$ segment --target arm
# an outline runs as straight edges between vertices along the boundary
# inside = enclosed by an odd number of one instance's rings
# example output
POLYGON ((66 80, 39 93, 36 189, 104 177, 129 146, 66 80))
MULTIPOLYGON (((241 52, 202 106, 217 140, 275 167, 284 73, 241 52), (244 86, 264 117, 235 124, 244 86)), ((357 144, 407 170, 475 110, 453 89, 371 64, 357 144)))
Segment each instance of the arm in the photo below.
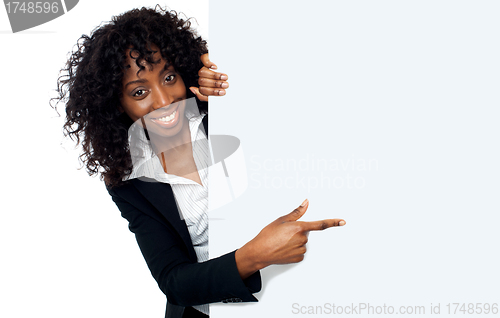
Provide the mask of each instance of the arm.
POLYGON ((190 306, 221 301, 231 298, 239 298, 243 301, 250 302, 258 300, 251 294, 260 291, 261 285, 260 272, 255 272, 243 281, 239 274, 235 259, 235 251, 202 263, 193 263, 189 258, 184 244, 174 229, 170 228, 140 211, 112 190, 108 190, 119 209, 123 217, 129 221, 129 228, 135 235, 142 253, 153 276, 171 304, 183 306, 190 306))

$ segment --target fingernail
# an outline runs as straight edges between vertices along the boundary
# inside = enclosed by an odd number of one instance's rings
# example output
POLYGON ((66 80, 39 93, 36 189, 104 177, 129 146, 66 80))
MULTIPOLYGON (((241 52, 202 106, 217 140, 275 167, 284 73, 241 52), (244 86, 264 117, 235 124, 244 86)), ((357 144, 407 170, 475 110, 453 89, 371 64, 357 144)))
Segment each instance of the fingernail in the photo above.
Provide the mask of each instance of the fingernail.
POLYGON ((305 206, 308 202, 308 199, 305 199, 301 205, 300 204, 301 207, 305 206))
POLYGON ((215 65, 211 65, 210 69, 212 69, 216 70, 217 68, 217 66, 215 65))
POLYGON ((228 76, 223 74, 220 76, 221 81, 222 80, 227 80, 228 78, 228 76))
POLYGON ((190 88, 191 92, 195 95, 196 95, 196 92, 194 88, 190 88))
POLYGON ((218 93, 219 96, 225 95, 226 94, 225 90, 219 90, 218 93))
POLYGON ((228 88, 229 86, 230 85, 226 82, 225 82, 221 84, 221 87, 224 88, 228 88))
POLYGON ((342 226, 346 224, 346 222, 344 221, 340 221, 339 224, 339 226, 342 226))

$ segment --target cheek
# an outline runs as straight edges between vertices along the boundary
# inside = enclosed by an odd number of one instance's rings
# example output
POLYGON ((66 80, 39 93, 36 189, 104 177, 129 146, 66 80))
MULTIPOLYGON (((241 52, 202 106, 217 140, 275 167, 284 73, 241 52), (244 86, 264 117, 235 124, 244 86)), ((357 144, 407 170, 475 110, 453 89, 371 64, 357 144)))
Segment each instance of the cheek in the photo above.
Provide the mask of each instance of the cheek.
POLYGON ((187 97, 187 93, 186 88, 183 84, 180 94, 182 98, 182 99, 186 99, 187 97))
POLYGON ((148 110, 150 109, 149 105, 146 100, 145 100, 138 102, 136 101, 135 100, 133 104, 122 101, 121 106, 122 104, 122 108, 133 121, 135 121, 144 116, 148 114, 148 110))
POLYGON ((183 97, 184 100, 186 98, 187 90, 187 89, 182 79, 182 77, 176 84, 177 89, 178 93, 178 95, 183 97))

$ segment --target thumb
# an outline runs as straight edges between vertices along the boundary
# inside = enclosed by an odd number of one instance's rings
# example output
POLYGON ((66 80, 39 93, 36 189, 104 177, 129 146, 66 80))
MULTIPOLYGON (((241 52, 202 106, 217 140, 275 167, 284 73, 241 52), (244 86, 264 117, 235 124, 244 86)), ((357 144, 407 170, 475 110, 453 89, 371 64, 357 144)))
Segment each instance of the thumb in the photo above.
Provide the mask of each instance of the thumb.
POLYGON ((215 70, 217 69, 217 67, 214 63, 209 60, 209 56, 207 52, 200 57, 200 58, 204 66, 210 69, 215 70))
POLYGON ((204 95, 200 93, 199 88, 195 87, 190 87, 191 92, 201 101, 208 101, 208 96, 204 95))
POLYGON ((307 210, 309 203, 308 199, 306 199, 299 207, 295 209, 290 213, 280 218, 282 222, 296 221, 302 217, 305 213, 307 210))

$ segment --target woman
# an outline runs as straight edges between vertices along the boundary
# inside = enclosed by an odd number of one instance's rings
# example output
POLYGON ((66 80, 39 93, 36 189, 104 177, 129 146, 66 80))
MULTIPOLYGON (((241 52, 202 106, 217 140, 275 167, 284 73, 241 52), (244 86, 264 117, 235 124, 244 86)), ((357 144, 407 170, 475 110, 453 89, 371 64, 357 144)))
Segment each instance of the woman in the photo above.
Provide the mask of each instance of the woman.
POLYGON ((214 65, 208 60, 206 43, 191 30, 189 22, 179 18, 175 12, 142 8, 130 11, 114 18, 109 24, 99 27, 90 36, 82 36, 65 69, 68 74, 59 79, 59 100, 65 100, 67 119, 64 127, 66 134, 82 143, 83 151, 81 158, 90 174, 100 174, 113 200, 129 223, 151 272, 167 299, 166 317, 202 317, 208 315, 208 303, 221 301, 226 302, 257 301, 253 294, 261 289, 260 269, 270 265, 300 262, 304 256, 308 231, 346 224, 340 219, 306 222, 296 221, 307 211, 307 200, 298 208, 268 225, 252 240, 239 249, 214 259, 208 259, 207 215, 207 176, 208 156, 206 139, 207 123, 207 95, 224 95, 228 76, 208 70, 214 65), (128 134, 132 131, 143 133, 138 136, 128 134), (141 142, 131 144, 132 139, 141 142))

